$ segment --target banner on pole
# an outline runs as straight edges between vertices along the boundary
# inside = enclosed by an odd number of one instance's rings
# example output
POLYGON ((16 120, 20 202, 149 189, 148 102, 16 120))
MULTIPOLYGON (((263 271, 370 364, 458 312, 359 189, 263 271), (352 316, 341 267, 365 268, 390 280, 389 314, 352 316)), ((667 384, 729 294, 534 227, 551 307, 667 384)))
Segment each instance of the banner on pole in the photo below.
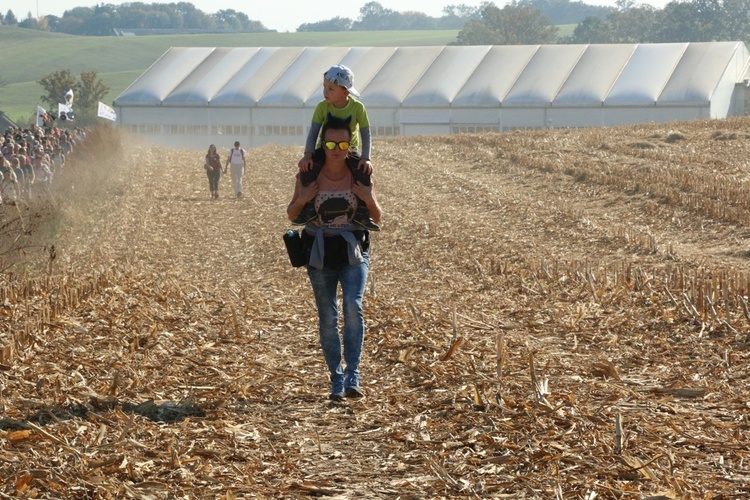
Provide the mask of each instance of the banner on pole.
POLYGON ((37 108, 37 118, 36 123, 38 127, 42 127, 47 120, 48 122, 47 111, 43 108, 39 106, 37 108))
POLYGON ((104 118, 109 120, 116 121, 117 117, 114 109, 99 101, 98 106, 98 112, 96 116, 104 118))

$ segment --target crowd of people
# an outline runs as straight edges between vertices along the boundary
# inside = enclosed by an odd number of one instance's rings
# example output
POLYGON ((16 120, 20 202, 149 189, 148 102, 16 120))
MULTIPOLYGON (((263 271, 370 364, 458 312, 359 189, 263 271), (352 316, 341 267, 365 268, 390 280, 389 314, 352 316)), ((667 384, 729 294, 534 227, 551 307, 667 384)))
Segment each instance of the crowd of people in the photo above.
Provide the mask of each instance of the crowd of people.
POLYGON ((49 196, 49 187, 55 176, 61 172, 67 159, 76 145, 85 135, 85 130, 78 128, 71 130, 54 127, 41 127, 34 125, 29 128, 8 127, 0 138, 0 204, 13 204, 27 202, 35 198, 49 196))

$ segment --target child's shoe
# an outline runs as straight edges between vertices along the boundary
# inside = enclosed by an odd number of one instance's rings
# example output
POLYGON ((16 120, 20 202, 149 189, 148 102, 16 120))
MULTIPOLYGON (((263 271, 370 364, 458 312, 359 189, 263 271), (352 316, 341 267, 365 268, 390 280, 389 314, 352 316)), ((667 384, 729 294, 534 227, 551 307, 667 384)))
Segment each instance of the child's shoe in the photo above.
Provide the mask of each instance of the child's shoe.
POLYGON ((298 216, 294 220, 291 224, 298 225, 305 225, 313 220, 317 217, 317 213, 312 202, 307 202, 298 216))
POLYGON ((353 222, 368 230, 373 231, 380 231, 380 227, 373 220, 370 216, 369 211, 366 206, 357 209, 353 218, 353 222))

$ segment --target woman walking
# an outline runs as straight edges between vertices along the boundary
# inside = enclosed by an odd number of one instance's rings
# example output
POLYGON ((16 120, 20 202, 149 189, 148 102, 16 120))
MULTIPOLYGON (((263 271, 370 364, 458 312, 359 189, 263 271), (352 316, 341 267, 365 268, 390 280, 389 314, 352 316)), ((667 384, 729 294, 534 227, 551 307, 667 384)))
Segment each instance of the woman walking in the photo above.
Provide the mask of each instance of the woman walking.
POLYGON ((292 199, 287 208, 287 217, 293 222, 308 201, 313 201, 317 216, 305 225, 303 240, 311 251, 307 271, 313 290, 319 318, 319 337, 325 360, 330 373, 331 391, 329 398, 334 401, 364 396, 360 386, 360 364, 365 330, 363 308, 363 298, 369 267, 369 232, 353 223, 359 200, 366 204, 374 223, 380 223, 382 211, 374 193, 372 184, 367 186, 355 181, 347 162, 351 133, 348 121, 332 116, 323 126, 321 135, 324 155, 324 162, 316 181, 303 187, 298 173, 292 199), (337 298, 339 283, 342 291, 344 324, 343 345, 339 335, 339 312, 337 298))
POLYGON ((221 158, 216 149, 215 145, 211 144, 206 155, 204 167, 206 169, 209 182, 209 186, 212 199, 218 199, 219 197, 218 187, 222 169, 221 158))

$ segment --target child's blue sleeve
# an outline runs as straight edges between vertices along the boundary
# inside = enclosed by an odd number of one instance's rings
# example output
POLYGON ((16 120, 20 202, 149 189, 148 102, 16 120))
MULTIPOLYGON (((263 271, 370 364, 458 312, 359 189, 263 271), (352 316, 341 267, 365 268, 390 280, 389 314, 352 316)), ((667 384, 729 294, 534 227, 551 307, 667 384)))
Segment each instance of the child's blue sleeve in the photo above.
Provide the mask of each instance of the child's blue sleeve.
POLYGON ((311 127, 306 140, 305 147, 305 153, 311 153, 315 151, 319 132, 323 125, 314 121, 311 123, 311 127))
POLYGON ((367 127, 363 127, 359 129, 362 145, 362 149, 361 158, 371 159, 371 133, 370 128, 368 125, 367 127))

